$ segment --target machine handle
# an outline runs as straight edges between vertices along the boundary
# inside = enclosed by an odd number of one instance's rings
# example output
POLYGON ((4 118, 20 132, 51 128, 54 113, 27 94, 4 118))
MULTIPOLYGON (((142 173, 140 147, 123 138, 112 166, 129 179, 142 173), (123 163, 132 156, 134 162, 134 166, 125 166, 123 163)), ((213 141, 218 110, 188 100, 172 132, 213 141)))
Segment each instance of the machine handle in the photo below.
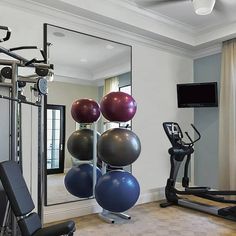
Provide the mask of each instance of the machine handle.
POLYGON ((35 58, 34 58, 26 63, 25 65, 27 66, 34 63, 45 63, 47 59, 46 58, 45 52, 41 49, 40 50, 41 54, 43 58, 42 60, 38 60, 35 58))
POLYGON ((185 132, 186 135, 190 141, 190 143, 186 143, 188 144, 186 145, 193 146, 193 144, 197 142, 199 139, 200 141, 201 135, 199 131, 198 131, 196 127, 192 124, 191 125, 192 127, 197 134, 198 135, 197 139, 193 141, 189 135, 188 132, 185 132))
POLYGON ((22 46, 20 47, 10 48, 9 51, 23 50, 28 49, 38 49, 37 46, 22 46))
MULTIPOLYGON (((43 50, 41 49, 40 48, 40 52, 43 58, 42 60, 38 60, 35 58, 34 58, 30 60, 25 59, 25 66, 28 66, 34 63, 42 63, 46 61, 46 56, 43 50)), ((9 51, 10 52, 22 50, 37 49, 39 48, 36 46, 22 46, 20 47, 10 48, 9 51)))
POLYGON ((198 142, 196 141, 200 140, 201 136, 200 132, 198 131, 196 127, 192 124, 191 125, 192 127, 196 133, 197 133, 198 137, 194 142, 198 142))
POLYGON ((9 40, 11 35, 11 31, 8 27, 4 26, 0 26, 0 30, 4 30, 7 31, 6 36, 4 38, 0 39, 0 42, 3 42, 9 40))
POLYGON ((43 49, 40 50, 40 51, 43 58, 46 63, 47 59, 47 58, 45 53, 43 49))
POLYGON ((4 30, 8 31, 10 29, 6 26, 0 26, 0 30, 4 30))
POLYGON ((185 132, 186 135, 192 144, 194 142, 190 136, 189 136, 188 132, 185 132))

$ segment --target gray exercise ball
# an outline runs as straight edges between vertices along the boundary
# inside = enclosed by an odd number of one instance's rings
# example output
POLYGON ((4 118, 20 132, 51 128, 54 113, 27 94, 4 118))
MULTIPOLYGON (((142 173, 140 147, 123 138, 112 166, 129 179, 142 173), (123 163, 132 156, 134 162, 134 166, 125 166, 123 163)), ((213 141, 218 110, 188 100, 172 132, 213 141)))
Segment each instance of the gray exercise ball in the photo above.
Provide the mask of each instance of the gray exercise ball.
MULTIPOLYGON (((87 129, 80 129, 82 130, 78 130, 72 133, 67 142, 67 148, 70 154, 75 158, 79 160, 92 160, 93 158, 93 130, 87 129)), ((97 139, 99 139, 100 135, 101 134, 97 133, 97 139)))
POLYGON ((120 167, 129 165, 136 161, 141 151, 141 143, 137 135, 133 132, 129 130, 121 128, 115 128, 107 131, 102 134, 98 142, 98 157, 107 164, 120 167))

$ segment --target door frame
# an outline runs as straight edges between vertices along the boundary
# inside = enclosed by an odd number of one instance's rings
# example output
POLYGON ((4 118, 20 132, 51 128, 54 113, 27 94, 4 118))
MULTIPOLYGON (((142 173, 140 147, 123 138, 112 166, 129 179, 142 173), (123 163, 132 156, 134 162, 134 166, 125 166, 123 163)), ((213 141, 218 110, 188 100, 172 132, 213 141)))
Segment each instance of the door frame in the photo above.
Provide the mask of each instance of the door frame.
MULTIPOLYGON (((47 169, 47 163, 46 164, 46 171, 47 175, 54 174, 64 173, 65 151, 65 123, 66 125, 65 119, 65 115, 66 109, 65 105, 59 105, 51 104, 47 104, 46 107, 46 113, 48 109, 55 110, 60 110, 60 128, 61 126, 60 133, 60 137, 59 156, 59 168, 57 169, 47 169)), ((47 147, 46 149, 46 155, 47 157, 47 147)), ((47 119, 47 112, 46 114, 46 121, 47 119)), ((46 162, 47 162, 47 158, 46 157, 46 162)), ((46 129, 47 131, 47 127, 46 125, 46 129)), ((47 138, 46 141, 47 143, 47 138)))

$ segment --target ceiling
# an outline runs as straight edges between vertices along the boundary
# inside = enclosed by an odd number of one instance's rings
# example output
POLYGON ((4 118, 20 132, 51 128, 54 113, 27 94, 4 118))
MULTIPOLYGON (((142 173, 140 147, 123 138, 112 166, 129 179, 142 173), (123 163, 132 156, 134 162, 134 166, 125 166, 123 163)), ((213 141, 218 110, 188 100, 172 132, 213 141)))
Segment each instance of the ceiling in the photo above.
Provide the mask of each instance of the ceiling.
POLYGON ((236 0, 216 0, 216 7, 210 15, 202 16, 195 14, 192 2, 191 0, 187 1, 174 2, 152 6, 145 5, 149 0, 123 0, 135 5, 141 8, 159 16, 164 17, 175 22, 185 25, 194 29, 198 29, 208 27, 213 27, 224 24, 228 22, 232 22, 236 20, 236 0))
POLYGON ((125 45, 88 35, 57 27, 48 25, 47 30, 47 42, 51 43, 49 50, 49 61, 55 65, 55 75, 73 78, 83 80, 88 80, 93 81, 120 74, 130 71, 131 65, 131 50, 130 46, 125 45))
MULTIPOLYGON (((68 28, 81 29, 81 24, 84 26, 88 25, 91 26, 92 32, 84 27, 84 32, 88 31, 92 34, 99 35, 104 34, 106 38, 113 38, 122 37, 119 41, 124 42, 123 35, 127 38, 159 47, 165 50, 182 54, 195 58, 200 56, 221 51, 221 43, 226 40, 236 37, 236 0, 217 0, 217 6, 221 6, 219 11, 214 11, 211 15, 205 16, 199 16, 194 13, 191 2, 183 2, 146 8, 136 4, 134 0, 46 0, 1 0, 7 5, 19 7, 39 15, 44 14, 53 16, 53 20, 59 19, 68 22, 74 23, 74 27, 68 26, 68 28)), ((149 0, 137 0, 145 2, 149 0)))

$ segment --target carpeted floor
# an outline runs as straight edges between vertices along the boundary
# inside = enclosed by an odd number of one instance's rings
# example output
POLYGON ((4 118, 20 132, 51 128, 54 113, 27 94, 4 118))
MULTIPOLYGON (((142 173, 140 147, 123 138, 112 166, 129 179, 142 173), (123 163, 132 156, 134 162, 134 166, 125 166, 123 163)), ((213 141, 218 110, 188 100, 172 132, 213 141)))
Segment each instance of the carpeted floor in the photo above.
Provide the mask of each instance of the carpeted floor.
POLYGON ((155 202, 137 206, 128 212, 132 216, 131 220, 116 224, 110 224, 106 223, 99 218, 97 214, 89 215, 75 219, 77 227, 77 230, 74 236, 232 236, 236 236, 236 222, 227 220, 196 211, 175 206, 163 209, 159 207, 159 202, 155 202))

